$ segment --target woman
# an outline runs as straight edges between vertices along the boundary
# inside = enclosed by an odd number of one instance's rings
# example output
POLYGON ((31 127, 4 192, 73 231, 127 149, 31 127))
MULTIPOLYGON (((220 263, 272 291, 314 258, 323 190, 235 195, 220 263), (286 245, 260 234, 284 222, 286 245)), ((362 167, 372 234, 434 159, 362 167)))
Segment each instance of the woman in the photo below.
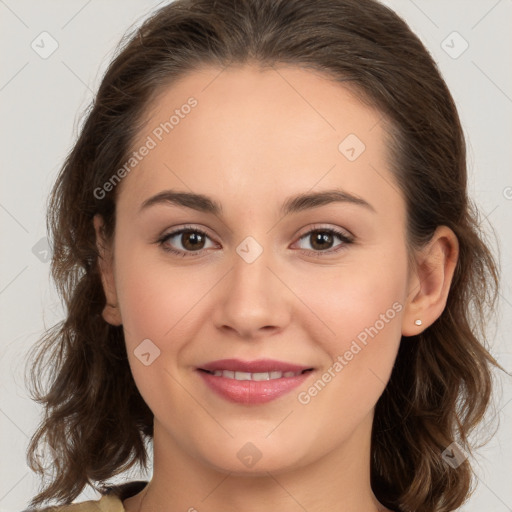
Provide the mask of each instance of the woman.
POLYGON ((102 483, 136 463, 147 464, 146 443, 153 443, 152 481, 101 487, 103 499, 71 506, 86 510, 238 510, 446 511, 458 508, 468 496, 471 479, 469 434, 482 418, 491 397, 491 367, 498 364, 485 348, 481 326, 496 296, 497 267, 480 234, 466 189, 465 143, 457 112, 448 89, 424 46, 395 13, 373 0, 179 0, 157 11, 125 44, 106 73, 88 117, 53 190, 48 217, 53 236, 52 273, 69 309, 67 319, 44 337, 33 370, 36 382, 48 357, 54 358, 54 373, 47 392, 35 396, 48 411, 28 450, 33 469, 42 471, 34 454, 44 440, 52 447, 54 473, 51 483, 31 501, 32 507, 54 498, 64 507, 90 483, 102 483))

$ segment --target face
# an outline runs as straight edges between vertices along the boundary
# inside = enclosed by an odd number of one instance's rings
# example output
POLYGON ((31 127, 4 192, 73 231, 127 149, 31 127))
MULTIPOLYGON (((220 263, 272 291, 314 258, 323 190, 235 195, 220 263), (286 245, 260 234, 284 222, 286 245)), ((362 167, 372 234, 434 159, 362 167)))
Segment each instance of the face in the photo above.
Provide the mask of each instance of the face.
POLYGON ((374 408, 388 381, 401 339, 404 308, 409 295, 405 203, 391 173, 385 127, 380 113, 362 104, 346 88, 308 70, 284 67, 263 71, 247 66, 223 70, 207 69, 190 74, 164 92, 148 109, 146 124, 132 150, 146 153, 118 186, 116 231, 112 248, 111 287, 125 333, 129 361, 136 384, 155 417, 155 431, 171 445, 210 467, 239 472, 278 471, 298 467, 339 451, 359 435, 368 440, 374 408), (163 198, 162 192, 207 196, 209 202, 185 195, 163 198), (322 196, 293 200, 299 196, 327 193, 322 196))

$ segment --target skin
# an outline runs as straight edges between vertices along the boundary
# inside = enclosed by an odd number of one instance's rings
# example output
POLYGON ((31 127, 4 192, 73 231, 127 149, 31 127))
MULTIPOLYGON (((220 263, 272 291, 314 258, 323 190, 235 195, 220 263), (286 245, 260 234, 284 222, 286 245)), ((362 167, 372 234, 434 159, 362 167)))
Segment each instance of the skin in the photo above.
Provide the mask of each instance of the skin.
POLYGON ((312 71, 289 67, 261 70, 252 64, 223 70, 206 68, 186 76, 167 90, 148 108, 147 123, 134 147, 138 148, 157 126, 192 95, 199 103, 119 184, 114 242, 110 247, 101 236, 102 218, 94 218, 104 288, 109 306, 103 312, 107 322, 124 327, 130 365, 137 386, 155 416, 153 478, 143 492, 123 502, 128 511, 147 510, 217 512, 279 510, 285 512, 336 510, 346 512, 387 510, 375 499, 370 486, 370 440, 374 408, 388 381, 402 336, 417 334, 434 322, 444 310, 458 252, 456 236, 447 227, 439 227, 428 246, 414 254, 416 265, 410 269, 407 258, 405 201, 390 171, 386 133, 381 114, 363 104, 345 88, 312 71), (316 368, 301 387, 267 404, 243 405, 229 402, 208 390, 195 369, 208 361, 232 357, 246 360, 273 358, 316 368), (402 307, 306 406, 296 398, 326 372, 365 328, 371 326, 396 303, 402 307), (278 209, 288 196, 338 187, 367 201, 374 210, 352 203, 333 203, 282 217, 278 209), (218 216, 167 203, 139 211, 143 201, 167 189, 205 194, 222 204, 223 214, 218 216), (167 253, 155 240, 187 224, 207 232, 203 254, 195 256, 186 236, 176 236, 165 244, 193 254, 186 258, 167 253), (336 237, 319 249, 309 231, 320 228, 336 228, 354 236, 354 243, 346 244, 336 237), (337 148, 348 134, 356 134, 367 148, 351 163, 337 148), (249 265, 235 250, 248 235, 261 245, 263 253, 249 265), (133 353, 143 339, 150 339, 162 353, 147 367, 133 353), (236 455, 250 441, 262 456, 252 467, 246 467, 236 455))

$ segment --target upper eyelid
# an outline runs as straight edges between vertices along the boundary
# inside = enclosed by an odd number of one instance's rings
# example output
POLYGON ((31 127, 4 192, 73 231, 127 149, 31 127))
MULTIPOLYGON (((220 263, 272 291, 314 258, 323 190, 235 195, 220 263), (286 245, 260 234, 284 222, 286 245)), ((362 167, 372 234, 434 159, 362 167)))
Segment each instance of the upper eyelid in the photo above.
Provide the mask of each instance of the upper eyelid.
POLYGON ((158 238, 158 241, 165 242, 172 238, 173 238, 187 232, 198 232, 204 235, 214 243, 216 244, 219 243, 215 241, 214 237, 211 236, 206 229, 197 227, 191 228, 193 227, 183 226, 185 227, 180 227, 173 230, 167 233, 165 233, 158 238))
MULTIPOLYGON (((355 238, 353 234, 345 228, 339 227, 332 227, 315 224, 312 226, 305 229, 307 230, 296 236, 297 242, 314 231, 333 231, 335 236, 342 237, 352 240, 355 238), (338 230, 342 234, 336 233, 338 230)), ((159 239, 165 241, 184 232, 200 232, 207 236, 214 243, 218 244, 213 237, 209 234, 207 229, 199 226, 184 225, 173 230, 166 234, 162 235, 159 239)))
POLYGON ((321 230, 329 231, 342 232, 340 233, 348 238, 355 238, 351 232, 345 228, 337 226, 336 227, 328 226, 324 226, 316 224, 312 226, 314 227, 310 227, 305 231, 301 234, 297 235, 299 239, 313 231, 323 231, 321 230))

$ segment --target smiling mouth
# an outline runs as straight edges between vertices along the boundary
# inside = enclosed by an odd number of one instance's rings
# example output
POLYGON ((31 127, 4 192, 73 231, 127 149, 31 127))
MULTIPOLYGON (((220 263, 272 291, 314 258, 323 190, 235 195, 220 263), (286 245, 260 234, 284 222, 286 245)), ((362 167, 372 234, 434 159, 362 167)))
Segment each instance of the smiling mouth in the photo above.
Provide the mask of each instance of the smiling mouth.
POLYGON ((313 371, 313 368, 309 368, 298 372, 288 371, 252 372, 225 370, 217 370, 211 371, 199 368, 200 371, 207 373, 216 377, 221 377, 241 381, 264 381, 281 379, 286 378, 292 378, 313 371))
POLYGON ((249 360, 231 359, 224 359, 202 364, 195 369, 209 389, 224 399, 241 405, 248 406, 263 404, 269 402, 287 394, 302 384, 314 374, 316 368, 284 361, 269 359, 249 360))

